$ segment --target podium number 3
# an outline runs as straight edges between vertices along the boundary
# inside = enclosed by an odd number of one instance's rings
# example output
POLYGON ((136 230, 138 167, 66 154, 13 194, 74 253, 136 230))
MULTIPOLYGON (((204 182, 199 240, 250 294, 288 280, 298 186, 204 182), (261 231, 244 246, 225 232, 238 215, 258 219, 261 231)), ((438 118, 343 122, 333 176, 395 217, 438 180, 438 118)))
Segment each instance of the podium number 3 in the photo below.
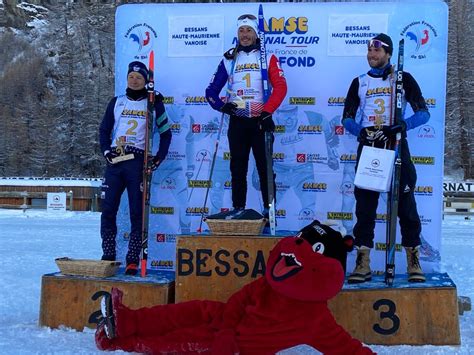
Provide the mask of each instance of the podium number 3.
POLYGON ((380 299, 375 302, 373 306, 373 310, 378 310, 382 307, 387 307, 387 311, 381 311, 380 316, 381 320, 387 318, 391 320, 392 324, 391 328, 384 328, 377 324, 373 324, 373 330, 378 333, 384 335, 389 335, 395 333, 399 329, 400 325, 400 320, 396 314, 395 315, 396 310, 396 306, 394 302, 388 299, 380 299))

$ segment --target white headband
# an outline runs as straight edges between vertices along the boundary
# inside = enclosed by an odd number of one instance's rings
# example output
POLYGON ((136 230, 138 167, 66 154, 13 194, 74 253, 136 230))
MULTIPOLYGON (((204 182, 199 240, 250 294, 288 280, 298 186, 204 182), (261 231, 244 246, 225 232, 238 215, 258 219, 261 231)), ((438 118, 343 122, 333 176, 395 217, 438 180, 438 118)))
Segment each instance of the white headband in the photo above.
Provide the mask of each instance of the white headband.
POLYGON ((255 33, 258 37, 258 27, 257 22, 256 20, 252 20, 248 18, 245 18, 241 20, 238 20, 237 25, 237 31, 241 28, 239 27, 246 26, 251 27, 255 32, 255 33))

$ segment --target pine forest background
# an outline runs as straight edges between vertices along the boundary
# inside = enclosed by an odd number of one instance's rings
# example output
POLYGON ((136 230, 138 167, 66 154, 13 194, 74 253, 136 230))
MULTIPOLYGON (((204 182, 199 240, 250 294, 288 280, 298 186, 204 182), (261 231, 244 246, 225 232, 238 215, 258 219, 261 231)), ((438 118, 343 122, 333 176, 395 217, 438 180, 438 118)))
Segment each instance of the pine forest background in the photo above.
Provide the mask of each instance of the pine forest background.
MULTIPOLYGON (((124 3, 142 3, 146 1, 24 1, 0 0, 0 82, 0 176, 79 177, 99 177, 103 174, 104 160, 100 153, 98 141, 98 128, 107 104, 114 93, 114 28, 115 8, 124 3)), ((474 2, 470 0, 446 0, 449 7, 449 31, 446 123, 445 174, 462 179, 474 179, 474 89, 474 23, 473 18, 474 2)))

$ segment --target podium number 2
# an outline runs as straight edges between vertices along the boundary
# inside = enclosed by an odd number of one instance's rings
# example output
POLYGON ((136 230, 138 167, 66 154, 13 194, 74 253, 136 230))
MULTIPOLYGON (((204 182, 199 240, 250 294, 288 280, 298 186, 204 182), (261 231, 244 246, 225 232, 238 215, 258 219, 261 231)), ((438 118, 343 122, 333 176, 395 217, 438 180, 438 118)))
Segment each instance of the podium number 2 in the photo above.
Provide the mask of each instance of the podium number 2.
POLYGON ((391 320, 392 324, 391 328, 383 328, 378 324, 374 324, 373 329, 376 332, 383 335, 389 335, 395 333, 399 329, 400 325, 400 320, 396 314, 396 307, 395 303, 391 300, 387 299, 380 299, 375 302, 373 306, 373 310, 378 310, 382 307, 387 307, 387 311, 381 311, 380 316, 381 320, 387 318, 391 320))

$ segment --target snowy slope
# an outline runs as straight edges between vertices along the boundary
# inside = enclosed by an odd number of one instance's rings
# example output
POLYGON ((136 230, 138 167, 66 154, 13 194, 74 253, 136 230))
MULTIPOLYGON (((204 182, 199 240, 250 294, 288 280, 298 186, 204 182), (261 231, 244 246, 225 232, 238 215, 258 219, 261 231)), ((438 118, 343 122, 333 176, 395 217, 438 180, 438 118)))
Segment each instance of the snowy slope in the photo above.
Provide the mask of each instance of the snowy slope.
MULTIPOLYGON (((48 213, 44 211, 34 211, 0 210, 0 268, 2 272, 0 279, 0 354, 100 354, 94 345, 93 330, 87 329, 81 333, 70 329, 56 329, 42 328, 38 327, 41 283, 41 275, 58 271, 54 259, 63 256, 78 258, 100 258, 101 254, 99 231, 100 214, 89 212, 48 213)), ((442 271, 447 272, 456 284, 458 289, 458 295, 467 296, 474 300, 474 241, 472 234, 474 221, 460 216, 447 216, 443 223, 442 258, 442 271)), ((372 346, 373 350, 381 354, 474 354, 474 312, 466 312, 460 319, 462 343, 461 347, 445 346, 372 346)), ((315 354, 316 352, 303 345, 295 349, 287 350, 284 354, 315 354)))

